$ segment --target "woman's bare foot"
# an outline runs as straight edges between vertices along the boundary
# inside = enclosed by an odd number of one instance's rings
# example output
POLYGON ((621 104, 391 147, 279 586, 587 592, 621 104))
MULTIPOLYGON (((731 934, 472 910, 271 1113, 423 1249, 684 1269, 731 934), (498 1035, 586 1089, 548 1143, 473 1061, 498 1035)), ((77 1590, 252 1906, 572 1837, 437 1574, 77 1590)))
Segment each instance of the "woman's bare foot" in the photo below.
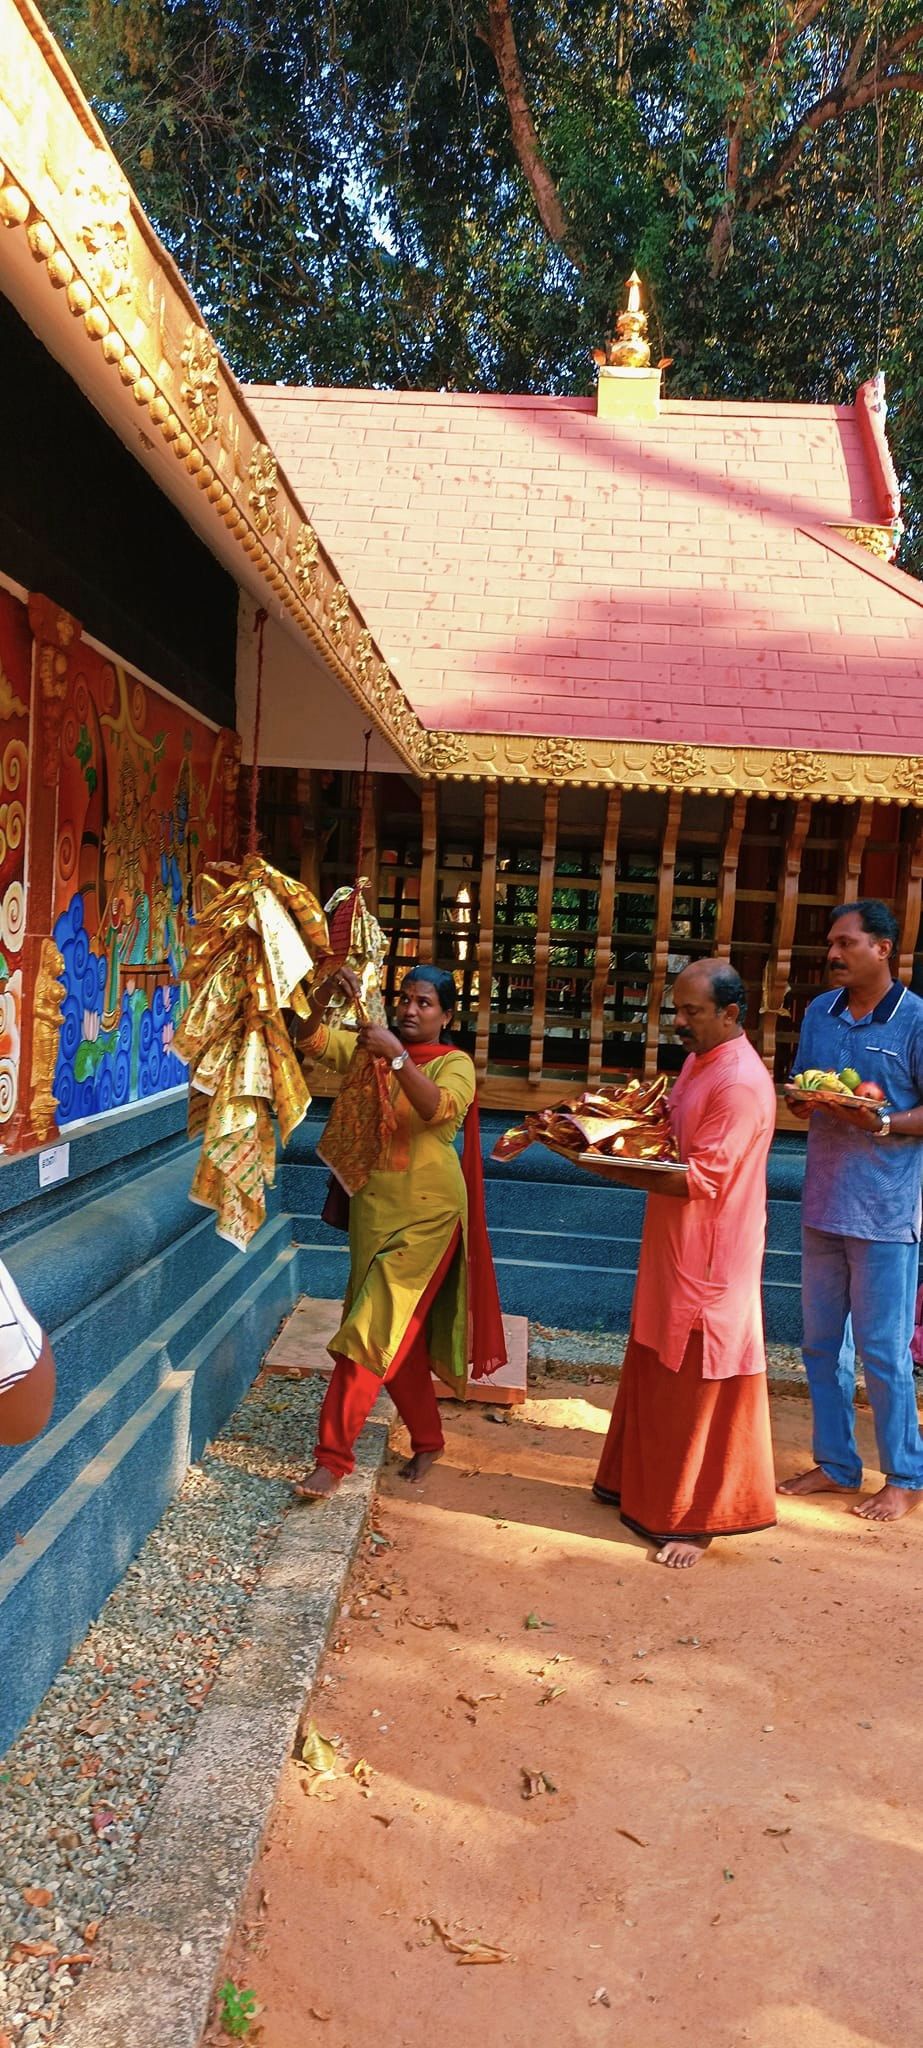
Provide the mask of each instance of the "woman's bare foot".
POLYGON ((847 1486, 833 1479, 820 1467, 816 1465, 809 1470, 777 1484, 776 1493, 787 1495, 804 1495, 827 1492, 849 1492, 857 1490, 856 1486, 847 1486))
POLYGON ((441 1451, 422 1451, 416 1453, 399 1468, 398 1476, 410 1484, 419 1483, 442 1454, 441 1451))
POLYGON ((340 1482, 338 1477, 326 1468, 316 1465, 303 1480, 294 1484, 292 1489, 294 1500, 302 1502, 310 1502, 323 1499, 334 1493, 340 1482))
POLYGON ((868 1500, 855 1506, 852 1511, 862 1518, 877 1522, 888 1522, 899 1520, 917 1505, 923 1496, 923 1491, 905 1489, 886 1483, 880 1491, 868 1500))
POLYGON ((669 1539, 655 1554, 655 1562, 673 1568, 688 1568, 698 1563, 711 1539, 705 1538, 669 1539))

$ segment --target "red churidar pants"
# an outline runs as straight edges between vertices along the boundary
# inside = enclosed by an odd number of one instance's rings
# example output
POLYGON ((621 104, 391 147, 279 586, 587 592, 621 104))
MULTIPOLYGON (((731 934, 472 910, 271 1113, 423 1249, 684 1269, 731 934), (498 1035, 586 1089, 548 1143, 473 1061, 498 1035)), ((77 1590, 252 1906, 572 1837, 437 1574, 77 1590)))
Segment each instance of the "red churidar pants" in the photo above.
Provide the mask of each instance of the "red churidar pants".
POLYGON ((402 1342, 383 1378, 370 1368, 338 1354, 319 1416, 315 1462, 341 1479, 355 1469, 354 1445, 374 1405, 381 1385, 385 1385, 410 1435, 412 1452, 439 1452, 445 1447, 426 1338, 429 1313, 454 1259, 462 1234, 458 1225, 437 1268, 416 1305, 402 1342))

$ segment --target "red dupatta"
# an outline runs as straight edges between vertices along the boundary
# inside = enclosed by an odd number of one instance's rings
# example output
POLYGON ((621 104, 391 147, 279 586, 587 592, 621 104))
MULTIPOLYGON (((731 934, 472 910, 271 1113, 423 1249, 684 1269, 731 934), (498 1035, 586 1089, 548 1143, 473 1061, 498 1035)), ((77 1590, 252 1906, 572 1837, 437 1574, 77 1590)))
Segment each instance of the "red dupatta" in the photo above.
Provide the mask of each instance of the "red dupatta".
MULTIPOLYGON (((486 1222, 483 1167, 478 1106, 475 1096, 465 1116, 463 1127, 462 1171, 468 1197, 468 1230, 467 1237, 469 1356, 472 1378, 477 1380, 490 1376, 508 1361, 495 1271, 486 1222)), ((412 1062, 422 1067, 449 1052, 459 1050, 449 1040, 423 1045, 407 1045, 403 1048, 412 1062)))

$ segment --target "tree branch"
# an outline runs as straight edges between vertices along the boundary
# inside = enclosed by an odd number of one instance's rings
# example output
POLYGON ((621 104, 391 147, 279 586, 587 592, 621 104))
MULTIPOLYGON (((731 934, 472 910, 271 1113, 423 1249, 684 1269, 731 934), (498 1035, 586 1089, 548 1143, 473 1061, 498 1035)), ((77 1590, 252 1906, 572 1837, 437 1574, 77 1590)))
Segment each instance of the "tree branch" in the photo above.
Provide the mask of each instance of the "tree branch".
POLYGON ((492 52, 509 114, 512 140, 518 161, 532 192, 543 227, 551 240, 558 245, 578 268, 585 269, 586 259, 573 235, 562 206, 555 182, 544 159, 530 108, 516 41, 509 0, 488 0, 487 22, 476 31, 492 52))
MULTIPOLYGON (((735 218, 739 211, 755 213, 772 203, 806 147, 823 126, 841 121, 848 115, 897 91, 923 91, 923 73, 888 69, 903 54, 923 41, 923 22, 876 51, 872 68, 860 76, 860 67, 868 49, 871 31, 861 30, 846 57, 835 85, 794 125, 764 173, 751 181, 743 203, 740 197, 740 163, 748 113, 755 96, 753 85, 748 87, 738 115, 729 133, 725 200, 714 220, 709 242, 709 267, 713 277, 720 275, 731 253, 735 218)), ((821 12, 827 0, 806 0, 793 19, 799 32, 821 12)), ((765 75, 789 38, 791 27, 779 31, 759 69, 765 75)))
POLYGON ((755 212, 771 202, 808 144, 823 126, 842 120, 845 116, 896 91, 923 91, 923 74, 910 71, 884 74, 877 71, 866 74, 854 84, 840 83, 803 116, 782 146, 768 170, 751 184, 745 204, 745 212, 755 212))

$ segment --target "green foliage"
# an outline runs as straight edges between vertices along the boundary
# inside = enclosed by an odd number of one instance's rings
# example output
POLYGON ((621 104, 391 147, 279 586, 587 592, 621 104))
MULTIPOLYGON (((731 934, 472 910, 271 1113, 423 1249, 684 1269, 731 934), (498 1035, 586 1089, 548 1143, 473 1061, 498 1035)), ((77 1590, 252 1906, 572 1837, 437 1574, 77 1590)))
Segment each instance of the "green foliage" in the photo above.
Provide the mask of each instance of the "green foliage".
POLYGON ((238 1988, 231 1980, 227 1980, 220 1989, 219 2021, 223 2031, 234 2039, 244 2039, 248 2036, 257 2008, 256 1994, 251 1990, 238 1988))
MULTIPOLYGON (((625 275, 636 262, 647 284, 654 355, 670 356, 669 394, 847 402, 878 365, 888 376, 893 446, 911 497, 923 471, 919 276, 923 245, 923 193, 917 171, 923 134, 923 93, 913 87, 864 90, 874 73, 918 80, 914 0, 744 0, 510 0, 523 84, 541 155, 567 224, 557 241, 542 226, 487 33, 487 0, 278 0, 265 11, 231 0, 51 0, 45 8, 147 209, 181 266, 237 372, 248 379, 459 389, 589 391, 589 349, 609 331, 625 275)), ((911 531, 902 561, 923 559, 923 537, 911 531)))

